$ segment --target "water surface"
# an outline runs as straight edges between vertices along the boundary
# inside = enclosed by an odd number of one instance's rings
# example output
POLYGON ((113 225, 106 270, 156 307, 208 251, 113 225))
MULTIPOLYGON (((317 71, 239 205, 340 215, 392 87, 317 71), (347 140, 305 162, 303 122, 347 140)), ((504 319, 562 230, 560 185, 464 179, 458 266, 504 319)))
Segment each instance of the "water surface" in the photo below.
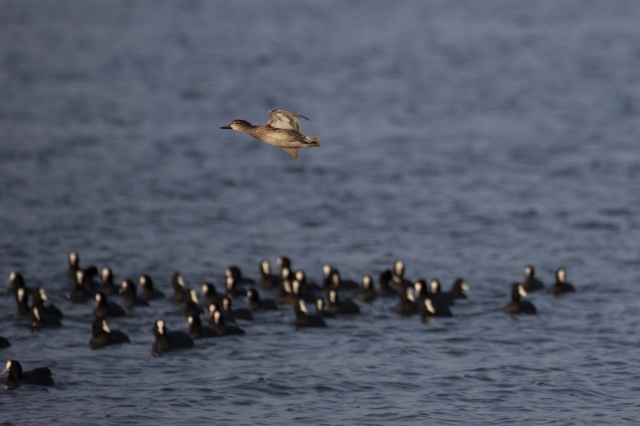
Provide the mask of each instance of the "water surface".
POLYGON ((514 424, 634 424, 638 422, 637 300, 640 184, 640 51, 639 6, 635 1, 445 2, 290 2, 154 2, 0 1, 0 20, 0 277, 21 270, 30 286, 43 286, 66 315, 62 329, 31 333, 8 294, 0 298, 0 331, 14 346, 1 352, 2 359, 19 359, 27 369, 44 364, 52 368, 57 387, 0 392, 4 424, 83 424, 209 422, 241 424, 514 424), (460 275, 473 287, 468 300, 453 307, 454 317, 423 324, 418 318, 401 318, 391 311, 394 301, 382 300, 363 306, 360 317, 330 321, 328 329, 294 331, 290 309, 258 316, 245 336, 198 343, 193 350, 152 358, 152 321, 162 316, 173 330, 187 327, 169 300, 155 302, 109 324, 130 334, 133 344, 92 352, 88 346, 92 306, 67 303, 66 255, 77 249, 83 264, 109 265, 119 280, 148 272, 166 293, 172 272, 181 271, 192 288, 209 279, 222 291, 224 269, 234 263, 256 278, 259 261, 285 255, 317 281, 324 263, 332 263, 349 279, 377 273, 403 258, 409 278, 438 278, 447 286, 460 275), (237 117, 260 124, 275 107, 311 117, 300 125, 305 133, 322 138, 323 147, 303 150, 299 160, 242 134, 218 129, 237 117), (556 268, 564 265, 578 292, 562 299, 533 294, 540 315, 514 319, 502 313, 511 282, 521 279, 524 264, 534 264, 548 285, 556 268))

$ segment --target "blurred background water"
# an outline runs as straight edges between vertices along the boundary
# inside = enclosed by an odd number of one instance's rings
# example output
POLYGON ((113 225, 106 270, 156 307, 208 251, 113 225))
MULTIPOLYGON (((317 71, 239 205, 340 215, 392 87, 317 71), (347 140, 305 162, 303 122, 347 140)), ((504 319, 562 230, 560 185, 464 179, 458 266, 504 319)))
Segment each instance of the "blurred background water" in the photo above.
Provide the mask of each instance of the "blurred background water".
POLYGON ((13 343, 0 356, 20 360, 25 368, 49 365, 57 385, 46 391, 25 387, 0 393, 2 424, 82 424, 206 422, 244 424, 514 424, 634 424, 638 423, 637 283, 640 278, 640 146, 640 4, 634 1, 458 1, 340 2, 72 1, 0 0, 0 277, 20 270, 30 287, 45 286, 52 301, 66 313, 62 328, 32 333, 8 292, 0 298, 0 333, 13 343), (286 255, 313 280, 319 280, 323 263, 331 263, 350 279, 378 273, 403 258, 410 278, 439 278, 446 287, 460 275, 471 285, 470 299, 453 307, 454 316, 427 324, 392 313, 393 300, 376 300, 356 318, 331 320, 327 329, 295 331, 290 308, 259 316, 245 327, 247 336, 197 343, 193 350, 152 358, 153 320, 163 316, 171 329, 187 329, 170 301, 157 301, 109 324, 130 334, 133 344, 93 352, 88 346, 92 306, 67 303, 66 253, 77 249, 83 265, 111 266, 118 281, 147 272, 166 293, 172 272, 181 271, 191 288, 212 280, 221 292, 225 267, 236 263, 247 276, 257 277, 259 260, 286 255), (246 135, 218 129, 235 118, 262 124, 276 107, 304 114, 303 133, 323 139, 323 147, 302 150, 299 161, 246 135), (509 284, 522 278, 524 264, 533 264, 547 285, 561 265, 579 291, 561 299, 534 293, 538 316, 514 319, 500 311, 509 298, 509 284))

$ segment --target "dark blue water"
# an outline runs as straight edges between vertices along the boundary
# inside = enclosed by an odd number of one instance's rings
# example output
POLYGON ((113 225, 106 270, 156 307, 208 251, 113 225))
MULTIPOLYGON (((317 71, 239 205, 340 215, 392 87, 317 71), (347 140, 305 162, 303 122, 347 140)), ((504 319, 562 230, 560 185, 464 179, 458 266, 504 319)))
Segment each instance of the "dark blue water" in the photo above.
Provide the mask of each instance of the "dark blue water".
POLYGON ((13 346, 0 352, 1 360, 19 359, 27 369, 45 364, 53 370, 56 387, 46 390, 26 387, 0 392, 1 424, 174 424, 178 423, 263 424, 638 424, 638 282, 640 278, 640 28, 640 4, 634 1, 290 2, 1 1, 0 6, 0 277, 20 270, 31 287, 42 286, 65 314, 62 328, 32 333, 8 294, 0 298, 0 332, 13 346), (180 270, 191 288, 212 280, 221 292, 225 267, 235 264, 256 278, 259 260, 286 255, 313 280, 319 280, 323 263, 331 263, 350 279, 377 273, 403 258, 409 278, 439 278, 446 286, 462 275, 471 286, 468 300, 453 307, 454 316, 427 324, 392 313, 393 300, 377 300, 355 318, 330 320, 328 329, 295 331, 291 309, 257 315, 254 323, 242 323, 247 335, 197 343, 194 349, 157 358, 151 356, 153 320, 164 317, 170 329, 187 329, 170 301, 157 301, 109 324, 130 334, 133 344, 94 351, 88 347, 92 306, 67 303, 66 253, 77 249, 84 264, 110 265, 118 281, 147 272, 169 294, 171 273, 180 270), (322 139, 324 146, 302 151, 299 160, 239 133, 218 129, 237 118, 263 124, 274 107, 308 115, 301 130, 322 139), (564 266, 578 291, 560 300, 543 293, 531 296, 540 314, 514 319, 500 311, 509 298, 509 284, 522 278, 524 264, 535 264, 540 278, 550 285, 556 267, 564 266))

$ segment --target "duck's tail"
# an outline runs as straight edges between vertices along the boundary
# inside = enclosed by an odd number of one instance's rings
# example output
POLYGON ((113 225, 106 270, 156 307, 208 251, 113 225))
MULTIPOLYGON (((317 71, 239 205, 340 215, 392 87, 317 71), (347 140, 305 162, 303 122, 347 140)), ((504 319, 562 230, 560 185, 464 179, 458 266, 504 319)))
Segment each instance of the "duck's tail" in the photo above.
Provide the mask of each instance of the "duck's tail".
POLYGON ((305 136, 304 138, 304 142, 309 145, 312 146, 321 146, 321 142, 319 138, 309 137, 310 136, 305 136))

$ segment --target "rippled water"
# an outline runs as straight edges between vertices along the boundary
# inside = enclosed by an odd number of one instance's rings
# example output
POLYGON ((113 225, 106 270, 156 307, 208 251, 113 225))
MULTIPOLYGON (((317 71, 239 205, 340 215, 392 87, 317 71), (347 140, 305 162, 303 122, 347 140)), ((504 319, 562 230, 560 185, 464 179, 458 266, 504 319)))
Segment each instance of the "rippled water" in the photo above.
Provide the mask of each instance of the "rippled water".
POLYGON ((537 424, 634 424, 638 423, 637 285, 640 275, 640 147, 640 4, 633 1, 335 2, 1 1, 0 21, 0 276, 21 270, 30 286, 43 286, 66 315, 61 329, 31 333, 8 294, 0 297, 0 332, 13 346, 0 352, 2 359, 19 359, 26 368, 49 365, 56 381, 55 389, 23 388, 0 392, 1 424, 82 424, 215 422, 221 424, 537 424), (254 323, 242 323, 247 335, 197 343, 195 349, 152 358, 152 321, 163 316, 172 330, 187 328, 170 301, 157 301, 109 324, 130 334, 133 344, 94 351, 88 347, 92 306, 66 303, 66 255, 77 249, 83 264, 109 265, 119 280, 148 272, 167 293, 172 272, 181 271, 191 287, 211 279, 221 291, 224 268, 237 263, 247 275, 257 277, 259 260, 287 255, 315 281, 329 262, 351 278, 377 273, 403 258, 409 278, 440 278, 447 287, 459 275, 471 285, 470 299, 453 307, 454 317, 423 324, 418 318, 401 318, 391 311, 394 301, 378 299, 356 318, 331 320, 327 329, 294 331, 290 309, 259 315, 254 323), (304 133, 322 138, 323 147, 303 150, 298 161, 245 135, 218 129, 236 117, 262 124, 273 107, 291 110, 312 118, 300 124, 304 133), (500 311, 509 298, 509 283, 521 279, 524 264, 533 264, 546 283, 562 265, 579 291, 562 299, 533 294, 540 315, 514 319, 500 311))

